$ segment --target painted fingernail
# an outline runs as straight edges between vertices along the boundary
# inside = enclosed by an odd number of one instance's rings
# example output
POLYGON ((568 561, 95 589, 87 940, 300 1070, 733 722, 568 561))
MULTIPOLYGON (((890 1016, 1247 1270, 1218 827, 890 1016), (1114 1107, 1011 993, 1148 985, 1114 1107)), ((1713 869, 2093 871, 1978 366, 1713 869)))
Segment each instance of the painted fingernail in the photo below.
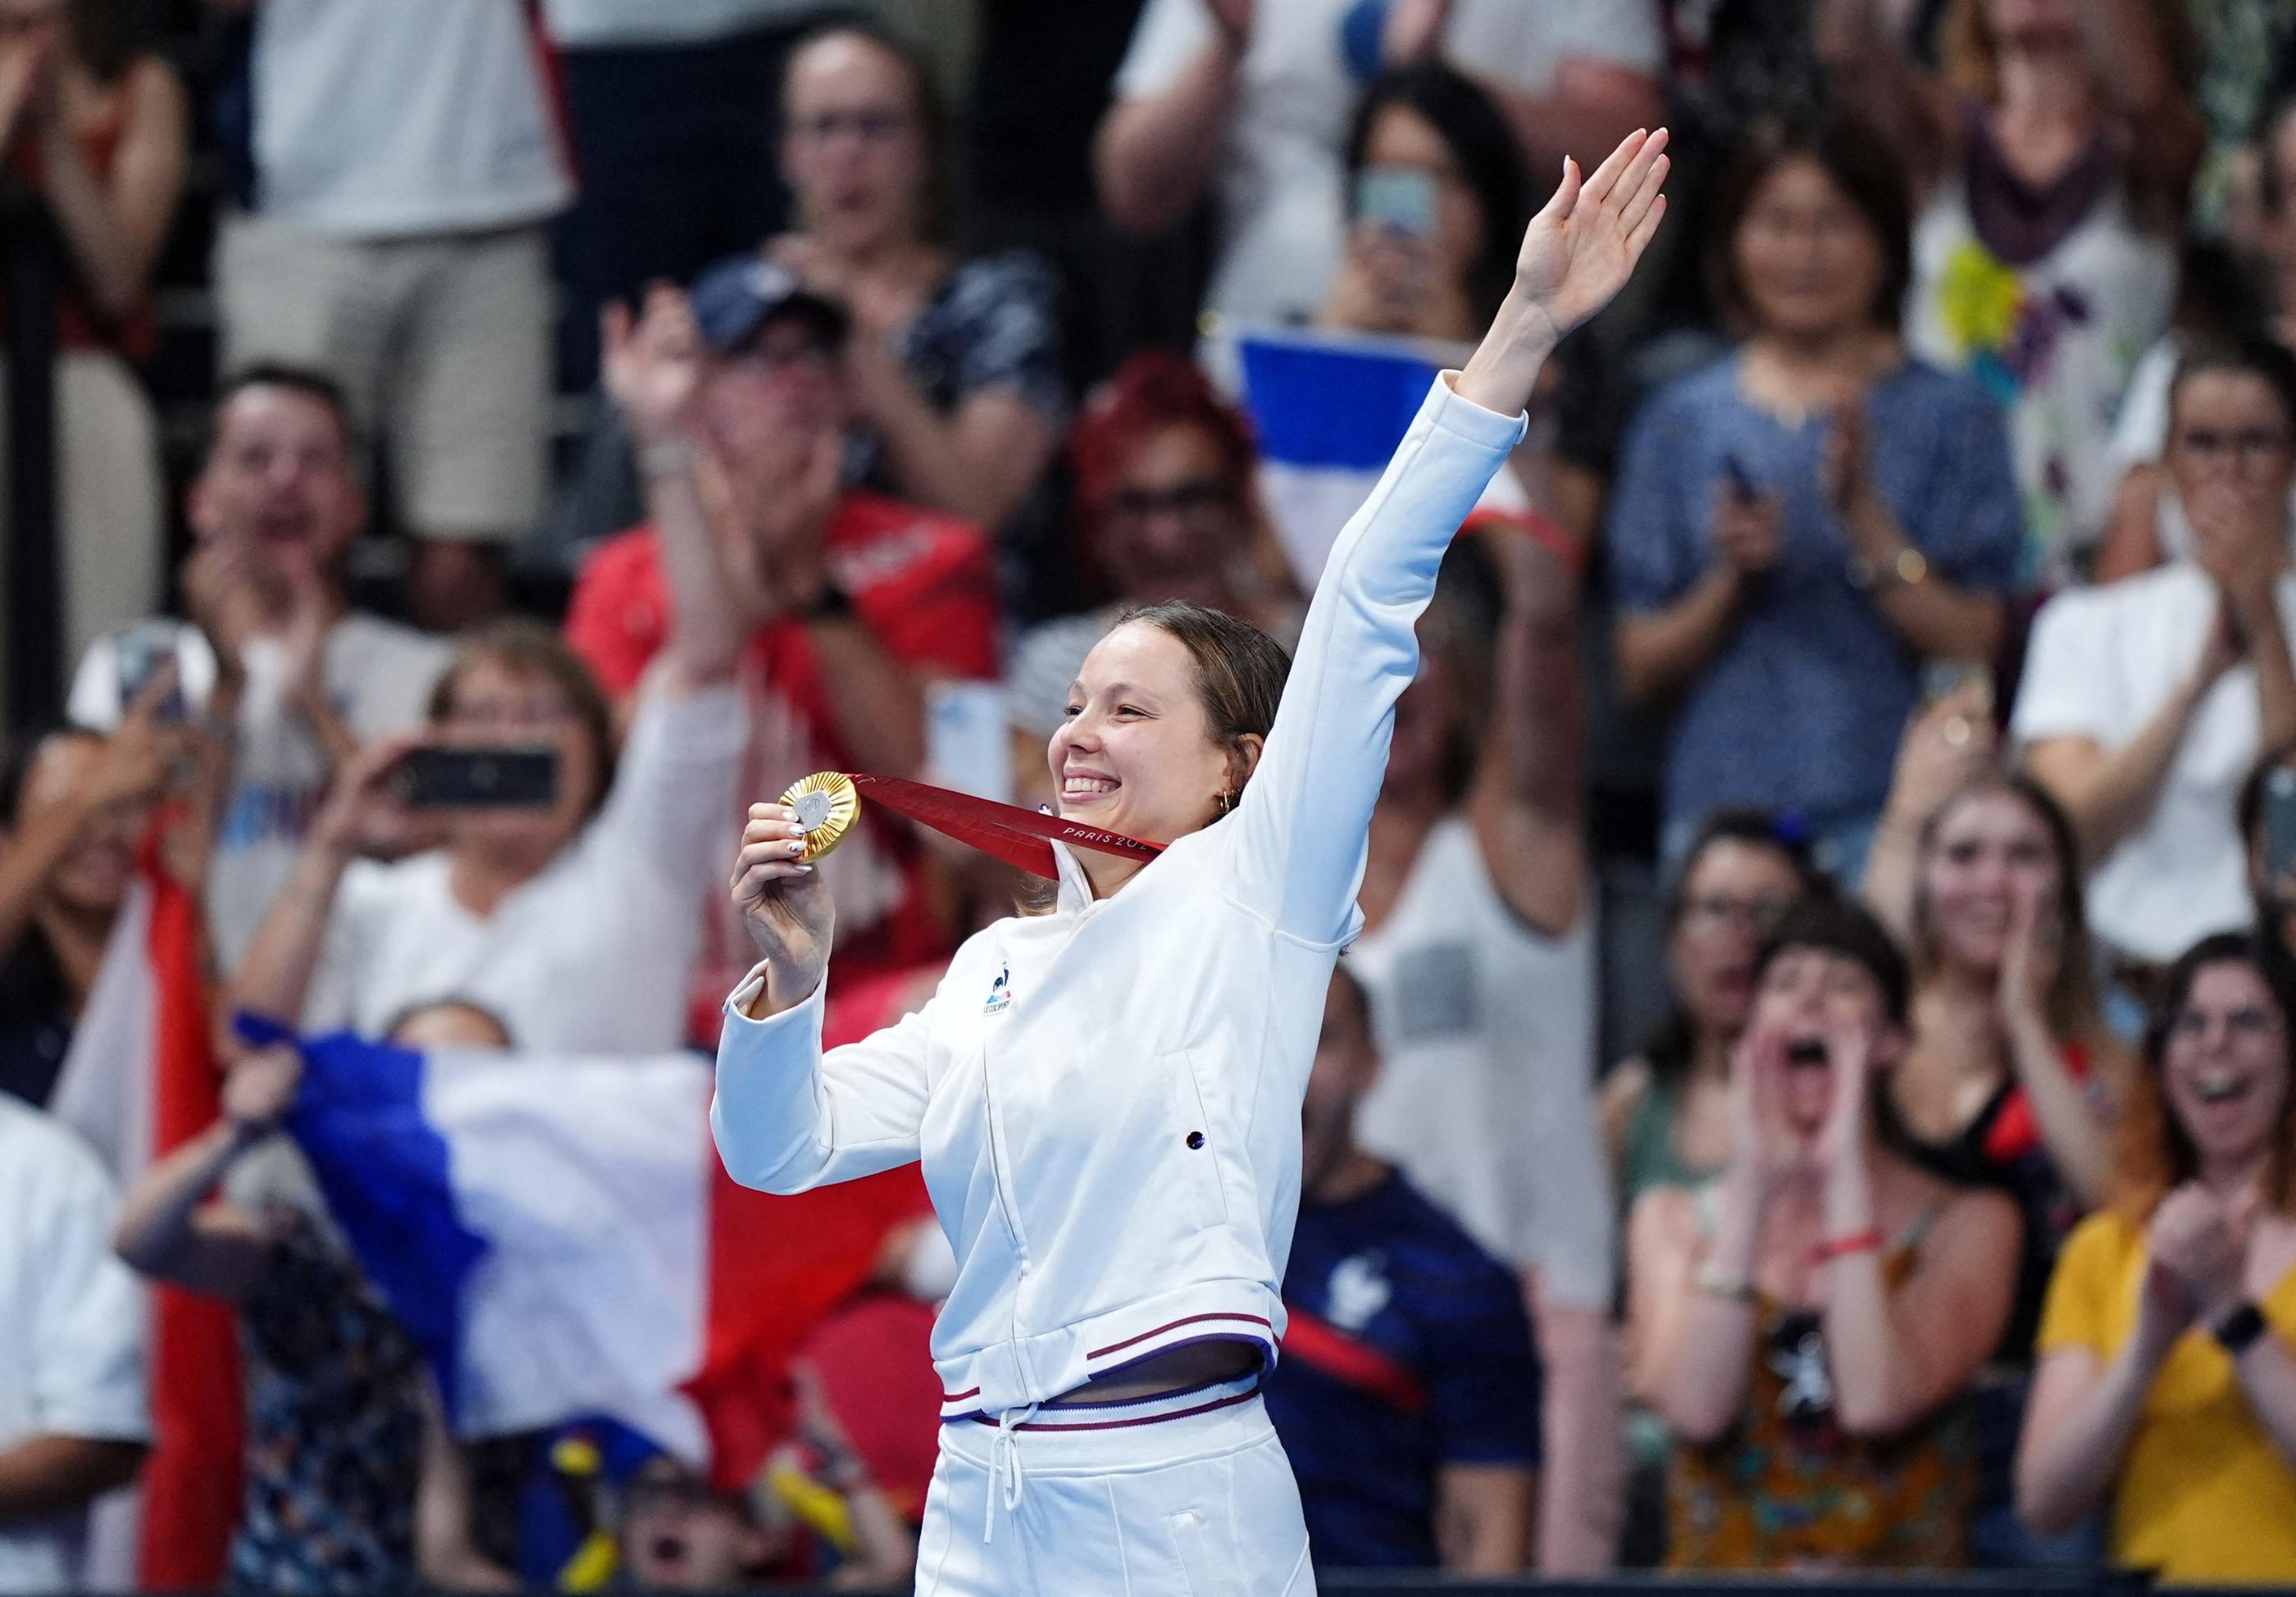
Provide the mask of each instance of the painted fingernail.
POLYGON ((805 845, 802 840, 791 841, 787 846, 787 851, 793 856, 800 855, 804 852, 805 845))
POLYGON ((813 872, 814 866, 810 864, 800 864, 793 868, 795 874, 809 874, 813 872))
POLYGON ((788 829, 788 835, 792 838, 802 839, 807 836, 807 829, 800 824, 791 823, 788 829))

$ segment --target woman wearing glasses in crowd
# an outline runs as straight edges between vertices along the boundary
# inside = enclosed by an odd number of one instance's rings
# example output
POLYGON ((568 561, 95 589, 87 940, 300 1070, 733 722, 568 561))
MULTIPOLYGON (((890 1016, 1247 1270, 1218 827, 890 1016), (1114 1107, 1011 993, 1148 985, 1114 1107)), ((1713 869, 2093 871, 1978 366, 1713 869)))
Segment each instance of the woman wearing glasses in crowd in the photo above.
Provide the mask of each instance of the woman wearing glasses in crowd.
POLYGON ((857 330, 848 358, 860 421, 859 463, 868 487, 1016 535, 1020 517, 1053 461, 1067 416, 1054 277, 1044 263, 1021 251, 963 261, 949 248, 951 191, 946 119, 929 64, 909 46, 864 23, 836 23, 810 37, 791 53, 783 86, 783 172, 795 201, 796 227, 765 246, 815 290, 845 304, 857 330))
POLYGON ((2281 949, 2247 932, 2207 938, 2172 966, 2128 1100, 2112 1207, 2084 1222, 2067 1243, 2051 1285, 2038 1338, 2039 1365, 2017 1464, 2017 1503, 2036 1531, 2058 1533, 2109 1503, 2112 1560, 2172 1582, 2227 1585, 2296 1582, 2296 1094, 2292 1090, 2292 1024, 2296 1022, 2296 972, 2281 949))
POLYGON ((2296 356, 2267 339, 2200 344, 2183 358, 2172 389, 2169 469, 2193 528, 2195 556, 2109 586, 2059 594, 2037 618, 2012 725, 2030 771, 2068 814, 2087 861, 2089 927, 2120 962, 2122 985, 2143 997, 2155 993, 2161 967, 2203 935, 2251 922, 2245 850, 2236 825, 2236 797, 2261 750, 2296 739, 2296 668, 2291 662, 2290 488, 2296 484, 2296 356))
POLYGON ((1910 948, 1915 978, 1911 1046, 1879 1102, 1886 1134, 1923 1167, 1952 1183, 2001 1191, 2017 1203, 2024 1222, 2022 1260, 2010 1324, 1978 1388, 1975 1411, 1982 1478, 1970 1537, 1972 1561, 1997 1567, 2094 1562, 2096 1548, 2089 1533, 2042 1541, 2026 1536, 2013 1513, 2012 1462, 2030 1374, 2033 1339, 2050 1270, 2070 1228, 2103 1200, 2108 1184, 2114 1112, 2131 1070, 2126 1050, 2102 1020, 2075 839, 2062 809, 2029 777, 2002 774, 1992 764, 1990 725, 1971 703, 1940 704, 1909 729, 1866 894, 1910 948))

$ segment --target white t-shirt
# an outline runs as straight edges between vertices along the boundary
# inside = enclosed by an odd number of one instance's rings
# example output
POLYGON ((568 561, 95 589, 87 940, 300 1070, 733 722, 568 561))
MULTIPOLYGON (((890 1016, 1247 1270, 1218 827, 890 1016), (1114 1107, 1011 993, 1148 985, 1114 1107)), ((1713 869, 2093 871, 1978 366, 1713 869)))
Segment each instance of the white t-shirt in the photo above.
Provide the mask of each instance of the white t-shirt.
POLYGON ((611 792, 594 821, 538 875, 480 918, 454 897, 444 850, 395 863, 355 862, 345 872, 301 1022, 308 1033, 345 1029, 378 1036, 409 1007, 456 998, 477 1003, 504 1020, 515 1048, 535 1052, 657 1054, 678 1049, 685 1036, 687 985, 701 946, 702 922, 694 907, 713 880, 721 885, 736 848, 734 776, 748 730, 741 693, 731 684, 676 699, 649 684, 623 750, 611 792))
MULTIPOLYGON (((1280 322, 1306 320, 1320 307, 1341 250, 1346 221, 1342 146, 1362 86, 1351 70, 1342 31, 1355 0, 1260 0, 1243 61, 1217 190, 1221 239, 1206 307, 1233 319, 1280 322)), ((1483 79, 1534 95, 1549 90, 1560 61, 1571 57, 1600 59, 1655 74, 1664 53, 1655 6, 1647 0, 1604 0, 1600 5, 1547 0, 1456 0, 1444 49, 1451 61, 1483 79)), ((1144 98, 1169 88, 1215 38, 1215 25, 1203 0, 1147 0, 1115 80, 1118 98, 1144 98)))
POLYGON ((536 40, 520 0, 261 0, 257 11, 252 70, 258 212, 318 233, 348 238, 381 238, 493 229, 537 222, 564 207, 573 194, 545 96, 536 40))
POLYGON ((797 22, 824 9, 821 0, 543 0, 543 11, 554 41, 562 48, 574 49, 696 44, 724 39, 742 32, 797 22))
MULTIPOLYGON (((150 1437, 144 1360, 145 1301, 140 1283, 111 1250, 117 1196, 94 1154, 61 1124, 0 1093, 0 1453, 42 1434, 96 1440, 144 1440, 150 1437)), ((80 1579, 86 1515, 77 1512, 0 1527, 0 1592, 58 1592, 71 1589, 80 1579)))
MULTIPOLYGON (((324 792, 327 762, 304 722, 285 705, 285 656, 276 642, 263 638, 249 650, 246 686, 237 722, 233 789, 221 820, 207 889, 209 929, 223 967, 234 969, 272 900, 290 873, 305 831, 324 792)), ((339 713, 361 744, 421 725, 432 688, 453 656, 449 644, 424 634, 355 611, 338 621, 326 642, 325 678, 339 713)), ((101 729, 117 726, 121 716, 118 655, 110 638, 99 640, 82 659, 70 697, 67 713, 78 724, 101 729)), ((176 631, 179 675, 191 704, 203 704, 216 680, 216 660, 201 633, 186 624, 176 631)))
POLYGON ((1495 1257, 1540 1270, 1543 1292, 1562 1306, 1608 1309, 1614 1287, 1615 1220, 1594 1087, 1596 987, 1592 913, 1560 939, 1528 929, 1497 894, 1471 822, 1455 814, 1432 829, 1388 919, 1352 946, 1345 962, 1368 991, 1382 1067, 1357 1111, 1356 1132, 1363 1148, 1391 1161, 1495 1257))
MULTIPOLYGON (((2192 716, 2152 811, 2094 870, 2087 884, 2087 916, 2095 931, 2116 950, 2155 963, 2173 960, 2204 935, 2248 926, 2254 918, 2235 812, 2237 795, 2259 755, 2259 711, 2254 668, 2243 662, 2220 677, 2192 716)), ((2054 737, 2086 736, 2110 752, 2128 744, 2187 678, 2206 643, 2218 601, 2214 581, 2191 563, 2178 562, 2106 586, 2061 594, 2036 619, 2011 728, 2025 745, 2054 737)), ((2283 577, 2278 594, 2284 628, 2296 637, 2296 574, 2283 577)))

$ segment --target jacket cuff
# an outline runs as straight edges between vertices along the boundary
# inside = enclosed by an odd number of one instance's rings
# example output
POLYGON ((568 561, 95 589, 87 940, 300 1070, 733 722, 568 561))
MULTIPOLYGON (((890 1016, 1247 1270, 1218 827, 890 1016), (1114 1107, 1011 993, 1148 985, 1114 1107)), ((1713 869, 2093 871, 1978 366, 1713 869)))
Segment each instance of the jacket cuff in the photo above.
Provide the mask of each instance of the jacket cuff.
POLYGON ((752 1017, 747 1010, 766 988, 767 978, 766 962, 760 960, 734 987, 722 1007, 728 1028, 750 1029, 762 1036, 808 1015, 812 1030, 818 1036, 825 1009, 825 995, 829 980, 825 972, 809 995, 799 1003, 762 1020, 752 1017))
POLYGON ((1421 414, 1435 426, 1478 446, 1503 451, 1513 451, 1528 434, 1528 413, 1504 416, 1459 395, 1456 386, 1462 373, 1454 368, 1440 372, 1421 414))

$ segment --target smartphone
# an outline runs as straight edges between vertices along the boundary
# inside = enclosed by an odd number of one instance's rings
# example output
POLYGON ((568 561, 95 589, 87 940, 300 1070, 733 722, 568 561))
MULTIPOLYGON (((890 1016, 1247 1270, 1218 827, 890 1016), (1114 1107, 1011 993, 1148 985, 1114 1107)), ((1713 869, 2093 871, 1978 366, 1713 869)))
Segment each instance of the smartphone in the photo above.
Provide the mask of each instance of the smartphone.
POLYGON ((1406 237, 1422 242, 1431 239, 1435 232, 1437 195, 1434 180, 1427 173, 1408 168, 1373 167, 1359 171, 1356 183, 1355 209, 1357 218, 1370 221, 1406 237))
POLYGON ((2296 770, 2284 766, 2274 768, 2267 776, 2265 785, 2265 819, 2267 877, 2274 891, 2296 871, 2296 770))
POLYGON ((554 749, 428 747, 413 750, 398 766, 396 781, 403 802, 414 808, 545 808, 555 803, 558 790, 557 753, 554 749))
POLYGON ((178 678, 155 707, 154 718, 162 723, 182 723, 188 712, 182 684, 176 627, 168 622, 144 620, 134 624, 114 635, 113 643, 122 714, 144 692, 156 673, 173 664, 178 678))

